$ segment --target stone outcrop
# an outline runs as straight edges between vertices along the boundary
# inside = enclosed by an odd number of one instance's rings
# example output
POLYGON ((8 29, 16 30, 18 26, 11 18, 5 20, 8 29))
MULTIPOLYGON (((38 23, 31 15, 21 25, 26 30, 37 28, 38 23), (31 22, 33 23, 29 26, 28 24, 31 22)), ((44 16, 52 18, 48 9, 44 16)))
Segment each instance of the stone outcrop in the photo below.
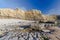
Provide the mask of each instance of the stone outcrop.
POLYGON ((37 10, 27 10, 25 13, 26 20, 33 20, 38 21, 43 19, 42 16, 41 11, 37 10))
POLYGON ((45 21, 52 20, 56 20, 56 16, 54 15, 50 15, 42 14, 40 10, 33 9, 31 10, 23 10, 18 8, 14 9, 8 8, 0 8, 0 18, 16 18, 21 19, 30 20, 41 21, 45 21))
POLYGON ((43 14, 42 16, 45 22, 46 21, 56 21, 57 18, 56 15, 48 15, 44 14, 46 15, 43 14))
POLYGON ((7 8, 4 8, 0 9, 0 17, 7 18, 5 17, 10 18, 17 18, 24 19, 24 11, 17 8, 15 9, 7 8))

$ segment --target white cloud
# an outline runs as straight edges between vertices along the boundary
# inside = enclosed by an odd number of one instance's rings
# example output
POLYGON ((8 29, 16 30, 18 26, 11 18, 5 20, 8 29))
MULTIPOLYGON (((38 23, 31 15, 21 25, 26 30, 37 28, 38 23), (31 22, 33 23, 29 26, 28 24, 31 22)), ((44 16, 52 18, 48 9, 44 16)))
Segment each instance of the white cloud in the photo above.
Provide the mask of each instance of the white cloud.
POLYGON ((28 9, 25 7, 20 7, 21 9, 26 10, 28 9))
POLYGON ((53 6, 50 10, 49 9, 47 13, 50 14, 55 14, 60 15, 60 0, 57 0, 53 5, 53 6))
POLYGON ((60 15, 60 9, 50 9, 50 11, 49 9, 47 13, 49 14, 53 14, 60 15))

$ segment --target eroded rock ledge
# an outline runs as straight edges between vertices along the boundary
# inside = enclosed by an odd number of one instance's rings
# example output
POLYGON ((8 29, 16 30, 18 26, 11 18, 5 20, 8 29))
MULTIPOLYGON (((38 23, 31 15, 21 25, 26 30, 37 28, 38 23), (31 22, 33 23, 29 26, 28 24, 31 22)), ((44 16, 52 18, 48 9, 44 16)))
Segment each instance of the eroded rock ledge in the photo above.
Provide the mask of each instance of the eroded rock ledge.
POLYGON ((33 9, 31 10, 23 10, 18 8, 14 9, 8 8, 0 8, 0 18, 16 18, 20 19, 31 20, 39 21, 43 20, 41 21, 52 20, 56 20, 56 15, 50 15, 42 14, 40 10, 33 9))

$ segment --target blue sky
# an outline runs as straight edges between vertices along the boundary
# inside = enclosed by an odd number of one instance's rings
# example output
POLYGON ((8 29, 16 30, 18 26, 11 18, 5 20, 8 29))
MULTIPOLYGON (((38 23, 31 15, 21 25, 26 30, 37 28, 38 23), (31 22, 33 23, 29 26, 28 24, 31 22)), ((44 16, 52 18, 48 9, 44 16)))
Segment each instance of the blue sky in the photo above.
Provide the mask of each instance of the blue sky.
POLYGON ((15 8, 28 9, 37 9, 42 11, 42 13, 49 14, 60 14, 60 0, 0 0, 0 8, 15 8))

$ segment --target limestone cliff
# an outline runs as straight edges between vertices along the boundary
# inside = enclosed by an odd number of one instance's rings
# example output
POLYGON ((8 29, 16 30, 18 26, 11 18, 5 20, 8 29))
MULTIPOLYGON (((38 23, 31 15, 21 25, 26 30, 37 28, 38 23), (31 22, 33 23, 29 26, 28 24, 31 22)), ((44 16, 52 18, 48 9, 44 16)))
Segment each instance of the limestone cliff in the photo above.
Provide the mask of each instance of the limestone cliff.
POLYGON ((55 21, 57 19, 56 15, 49 15, 43 14, 42 16, 45 22, 46 21, 55 21))
POLYGON ((8 8, 0 8, 0 18, 16 18, 21 19, 30 20, 41 21, 54 20, 56 19, 56 16, 52 15, 48 15, 42 14, 40 10, 33 9, 31 10, 23 10, 18 8, 14 9, 8 8))
POLYGON ((39 20, 43 20, 42 16, 41 11, 37 10, 28 10, 25 12, 25 16, 27 20, 35 20, 35 21, 39 20))
POLYGON ((37 10, 26 10, 26 11, 18 8, 14 9, 8 8, 1 8, 0 11, 0 18, 3 18, 1 17, 6 18, 6 17, 9 18, 16 18, 29 20, 38 20, 42 19, 42 18, 41 14, 42 16, 41 11, 37 10))
POLYGON ((0 8, 0 17, 7 18, 5 17, 10 18, 18 18, 23 19, 24 17, 24 11, 17 8, 17 9, 6 8, 2 8, 1 10, 0 8))

